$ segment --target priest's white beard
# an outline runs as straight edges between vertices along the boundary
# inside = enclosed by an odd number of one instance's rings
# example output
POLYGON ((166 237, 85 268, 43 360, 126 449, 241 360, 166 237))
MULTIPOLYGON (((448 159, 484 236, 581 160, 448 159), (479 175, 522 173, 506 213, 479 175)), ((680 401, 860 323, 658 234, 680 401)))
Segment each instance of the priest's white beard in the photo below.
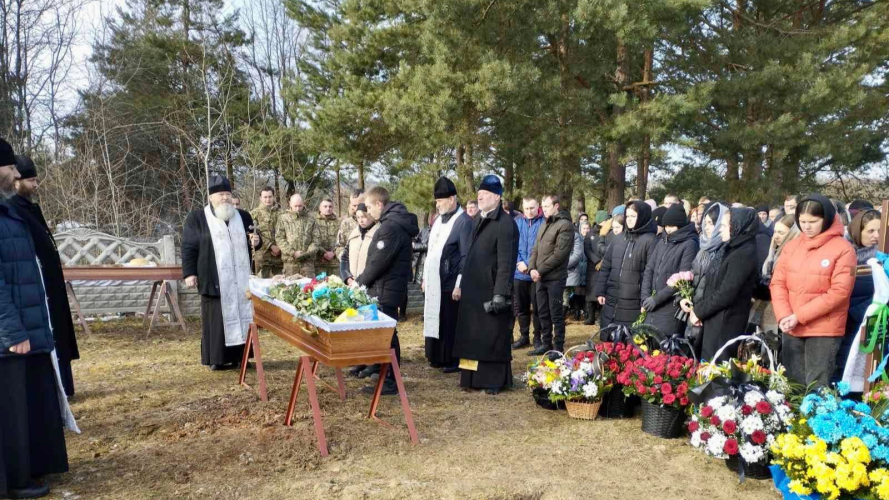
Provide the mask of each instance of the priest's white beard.
POLYGON ((217 218, 223 221, 228 222, 235 214, 235 209, 233 204, 229 203, 222 203, 214 207, 214 212, 217 218))

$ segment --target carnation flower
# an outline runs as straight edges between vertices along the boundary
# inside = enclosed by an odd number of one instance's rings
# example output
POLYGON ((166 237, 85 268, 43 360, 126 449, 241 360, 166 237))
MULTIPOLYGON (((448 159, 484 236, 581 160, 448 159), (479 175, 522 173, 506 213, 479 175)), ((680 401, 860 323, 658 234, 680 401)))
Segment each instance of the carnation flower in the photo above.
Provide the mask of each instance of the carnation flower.
POLYGON ((674 403, 677 397, 673 394, 665 394, 663 397, 663 403, 667 405, 670 405, 674 403))

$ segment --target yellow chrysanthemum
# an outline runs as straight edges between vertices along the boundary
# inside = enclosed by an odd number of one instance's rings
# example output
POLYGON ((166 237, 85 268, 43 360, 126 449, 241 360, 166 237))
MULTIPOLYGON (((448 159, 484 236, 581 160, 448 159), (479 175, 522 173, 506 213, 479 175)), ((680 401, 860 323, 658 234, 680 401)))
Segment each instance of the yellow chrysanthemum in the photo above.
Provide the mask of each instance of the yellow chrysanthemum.
POLYGON ((845 438, 841 443, 841 452, 843 457, 850 462, 857 463, 870 463, 871 459, 868 448, 860 438, 857 437, 845 438))
POLYGON ((812 489, 804 485, 801 481, 797 480, 792 480, 789 484, 789 491, 798 495, 808 495, 812 493, 812 489))

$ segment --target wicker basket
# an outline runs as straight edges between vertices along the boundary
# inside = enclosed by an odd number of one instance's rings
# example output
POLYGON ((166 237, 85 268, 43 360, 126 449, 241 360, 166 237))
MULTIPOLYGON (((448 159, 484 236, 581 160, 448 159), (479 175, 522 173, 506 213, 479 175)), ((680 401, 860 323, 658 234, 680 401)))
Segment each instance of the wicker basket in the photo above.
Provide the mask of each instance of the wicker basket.
POLYGON ((549 401, 549 392, 543 389, 533 389, 532 394, 536 404, 541 408, 548 410, 564 410, 565 406, 563 401, 555 402, 549 401))
POLYGON ((566 406, 569 416, 576 419, 591 420, 595 420, 598 414, 601 403, 601 401, 591 402, 593 403, 573 401, 566 401, 566 406))
POLYGON ((686 415, 681 411, 673 407, 667 406, 656 406, 644 400, 642 402, 642 428, 643 432, 666 439, 673 439, 681 436, 685 428, 686 415))
MULTIPOLYGON (((745 478, 759 480, 767 480, 772 478, 771 470, 769 466, 770 459, 764 459, 759 462, 753 463, 744 463, 745 478)), ((728 469, 739 474, 740 464, 740 460, 738 455, 730 456, 725 462, 728 469)))
POLYGON ((630 418, 634 416, 635 410, 639 403, 639 399, 636 395, 628 397, 623 394, 621 385, 616 385, 603 397, 599 412, 599 417, 607 419, 617 419, 630 418))

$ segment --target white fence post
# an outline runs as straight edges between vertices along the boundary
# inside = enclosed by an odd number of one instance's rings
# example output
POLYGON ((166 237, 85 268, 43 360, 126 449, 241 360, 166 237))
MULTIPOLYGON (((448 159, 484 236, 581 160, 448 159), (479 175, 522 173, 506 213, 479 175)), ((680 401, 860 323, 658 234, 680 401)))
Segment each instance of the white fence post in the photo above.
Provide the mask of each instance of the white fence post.
MULTIPOLYGON (((177 263, 175 243, 172 235, 165 235, 162 240, 162 258, 164 263, 168 265, 176 265, 177 263)), ((172 281, 169 285, 171 293, 176 299, 177 303, 182 304, 181 298, 179 294, 178 281, 172 281)))

